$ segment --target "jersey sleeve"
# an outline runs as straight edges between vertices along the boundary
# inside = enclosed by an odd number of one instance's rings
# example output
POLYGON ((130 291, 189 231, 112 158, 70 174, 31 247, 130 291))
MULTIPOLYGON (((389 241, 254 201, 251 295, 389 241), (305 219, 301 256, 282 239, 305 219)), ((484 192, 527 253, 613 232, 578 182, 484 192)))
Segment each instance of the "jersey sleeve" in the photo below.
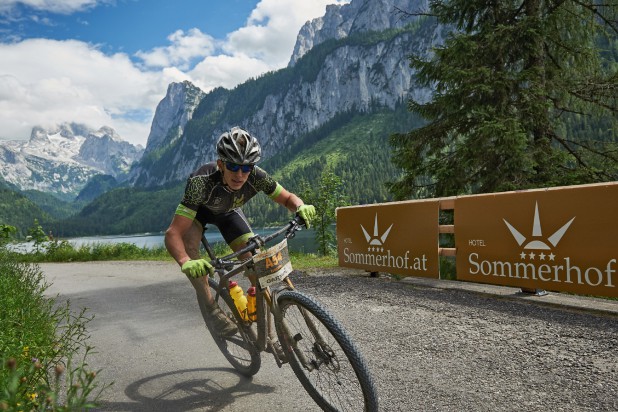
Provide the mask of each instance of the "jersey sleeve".
POLYGON ((194 210, 180 203, 176 209, 175 214, 181 216, 186 217, 192 220, 196 218, 197 210, 194 210))
POLYGON ((203 201, 202 198, 206 188, 206 181, 202 175, 188 178, 183 197, 174 214, 194 219, 197 213, 197 210, 203 201))
POLYGON ((256 166, 254 171, 256 178, 254 185, 258 191, 262 191, 272 199, 276 198, 280 194, 283 189, 283 187, 266 172, 262 169, 256 166))

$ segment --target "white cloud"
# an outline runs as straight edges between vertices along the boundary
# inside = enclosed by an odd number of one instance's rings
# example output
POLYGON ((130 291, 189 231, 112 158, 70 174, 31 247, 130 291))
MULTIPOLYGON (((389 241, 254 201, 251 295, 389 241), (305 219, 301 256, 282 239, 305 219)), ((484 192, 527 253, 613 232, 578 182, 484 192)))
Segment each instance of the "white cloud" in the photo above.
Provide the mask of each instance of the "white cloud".
POLYGON ((215 50, 215 38, 203 33, 197 28, 193 28, 186 33, 180 29, 167 37, 172 44, 166 47, 157 47, 148 52, 138 51, 135 55, 142 60, 147 67, 164 67, 177 66, 183 69, 187 69, 196 58, 201 58, 211 55, 215 50))
MULTIPOLYGON (((95 129, 105 125, 112 127, 126 140, 145 145, 155 107, 164 96, 169 83, 189 80, 207 92, 218 86, 232 88, 248 79, 287 66, 300 27, 307 21, 324 14, 325 6, 337 0, 262 0, 257 5, 244 27, 232 32, 224 39, 215 39, 196 28, 186 31, 179 30, 169 35, 169 44, 129 56, 125 53, 105 54, 97 46, 75 40, 59 41, 43 39, 33 39, 0 45, 0 139, 27 139, 33 126, 72 122, 84 123, 95 129)), ((24 2, 34 7, 49 10, 77 10, 107 1, 83 0, 59 1, 43 0, 31 0, 24 2)), ((0 11, 17 2, 0 0, 0 11)))
POLYGON ((12 11, 20 3, 26 6, 39 11, 47 11, 57 13, 68 14, 96 6, 97 4, 110 3, 110 0, 0 0, 0 13, 4 13, 12 11))
POLYGON ((165 72, 160 73, 140 71, 126 54, 106 55, 92 45, 76 41, 57 41, 41 39, 34 39, 12 44, 0 44, 0 53, 3 57, 0 61, 0 135, 6 138, 25 138, 29 136, 32 126, 45 125, 73 121, 87 124, 95 128, 105 125, 113 126, 126 140, 143 143, 149 131, 149 119, 140 121, 142 135, 127 135, 124 130, 135 133, 135 127, 128 127, 129 121, 123 120, 123 115, 146 109, 153 111, 168 83, 177 79, 167 76, 165 72))
POLYGON ((218 86, 228 88, 232 88, 246 80, 264 73, 272 69, 270 64, 262 60, 257 59, 241 54, 233 56, 221 54, 216 56, 209 56, 203 60, 187 73, 192 82, 204 90, 209 91, 218 86))
POLYGON ((246 26, 230 34, 224 48, 228 52, 232 54, 244 54, 268 62, 272 68, 280 68, 286 66, 291 56, 298 32, 305 22, 324 14, 326 5, 336 3, 348 3, 348 1, 320 0, 289 0, 285 1, 275 0, 262 0, 252 12, 246 26))
POLYGON ((193 82, 207 91, 217 86, 229 88, 269 71, 276 70, 287 66, 291 56, 299 30, 307 21, 323 15, 327 4, 346 4, 349 0, 262 0, 256 5, 245 26, 229 34, 225 40, 219 44, 223 53, 215 56, 208 56, 188 72, 193 82))

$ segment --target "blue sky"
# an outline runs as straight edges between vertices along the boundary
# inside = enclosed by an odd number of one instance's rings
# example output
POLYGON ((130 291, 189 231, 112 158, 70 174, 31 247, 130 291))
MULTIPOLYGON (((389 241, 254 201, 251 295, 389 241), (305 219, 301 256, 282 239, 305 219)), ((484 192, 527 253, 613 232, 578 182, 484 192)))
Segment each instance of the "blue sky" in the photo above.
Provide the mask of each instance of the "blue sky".
POLYGON ((287 66, 300 27, 307 21, 323 15, 327 4, 345 4, 348 0, 45 0, 0 0, 0 139, 28 139, 32 127, 40 125, 45 127, 64 122, 79 122, 96 129, 104 125, 113 127, 125 140, 145 145, 155 108, 171 82, 189 80, 206 91, 219 86, 230 88, 250 78, 287 66))
POLYGON ((11 12, 0 19, 0 31, 8 30, 3 40, 10 40, 14 38, 34 38, 39 37, 57 40, 75 39, 104 45, 106 50, 123 51, 133 54, 139 50, 148 50, 165 43, 168 35, 180 29, 186 31, 196 28, 216 38, 224 38, 226 34, 244 26, 251 12, 258 5, 258 0, 174 0, 120 0, 115 2, 103 3, 96 7, 88 7, 65 14, 48 10, 39 10, 17 2, 11 12))

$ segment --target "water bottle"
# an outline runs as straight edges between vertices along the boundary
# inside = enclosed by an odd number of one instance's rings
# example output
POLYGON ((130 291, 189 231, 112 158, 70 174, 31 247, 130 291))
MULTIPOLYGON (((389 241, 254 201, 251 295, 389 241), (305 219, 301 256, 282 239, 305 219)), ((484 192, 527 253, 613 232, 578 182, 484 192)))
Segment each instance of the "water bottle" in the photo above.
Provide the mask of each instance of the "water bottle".
POLYGON ((229 291, 240 314, 242 319, 247 320, 247 298, 244 294, 243 289, 234 281, 229 282, 229 291))
POLYGON ((252 321, 256 321, 257 319, 256 295, 256 290, 255 286, 250 286, 247 291, 247 312, 248 320, 252 321))

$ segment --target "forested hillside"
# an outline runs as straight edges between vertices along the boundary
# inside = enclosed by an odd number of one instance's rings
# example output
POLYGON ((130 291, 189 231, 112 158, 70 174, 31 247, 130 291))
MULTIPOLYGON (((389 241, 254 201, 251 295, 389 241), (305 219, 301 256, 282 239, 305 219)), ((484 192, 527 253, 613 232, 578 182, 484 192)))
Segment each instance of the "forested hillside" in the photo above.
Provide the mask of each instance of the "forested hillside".
MULTIPOLYGON (((344 192, 351 204, 369 204, 390 201, 392 197, 385 185, 399 176, 400 172, 391 162, 391 153, 387 143, 390 134, 419 126, 419 120, 408 112, 403 104, 394 111, 380 111, 373 114, 351 113, 341 114, 323 127, 317 130, 271 159, 261 165, 272 174, 288 190, 299 193, 305 184, 311 189, 319 180, 323 172, 327 170, 331 171, 342 179, 344 192)), ((288 212, 265 197, 259 197, 246 205, 244 209, 247 216, 255 225, 265 225, 283 221, 290 216, 288 212)))
POLYGON ((70 236, 124 234, 130 234, 163 231, 169 225, 175 209, 181 199, 184 183, 172 187, 156 190, 152 190, 132 188, 123 188, 115 189, 104 194, 82 209, 79 214, 68 219, 55 222, 51 227, 58 236, 66 237, 70 236))
POLYGON ((49 214, 52 219, 65 219, 78 213, 86 204, 86 202, 74 201, 60 199, 52 194, 33 190, 29 190, 21 193, 44 211, 49 214))
POLYGON ((10 225, 16 227, 18 237, 24 237, 28 230, 34 223, 34 219, 38 219, 39 223, 47 227, 53 221, 52 217, 24 195, 9 188, 4 184, 0 182, 0 224, 10 225))

